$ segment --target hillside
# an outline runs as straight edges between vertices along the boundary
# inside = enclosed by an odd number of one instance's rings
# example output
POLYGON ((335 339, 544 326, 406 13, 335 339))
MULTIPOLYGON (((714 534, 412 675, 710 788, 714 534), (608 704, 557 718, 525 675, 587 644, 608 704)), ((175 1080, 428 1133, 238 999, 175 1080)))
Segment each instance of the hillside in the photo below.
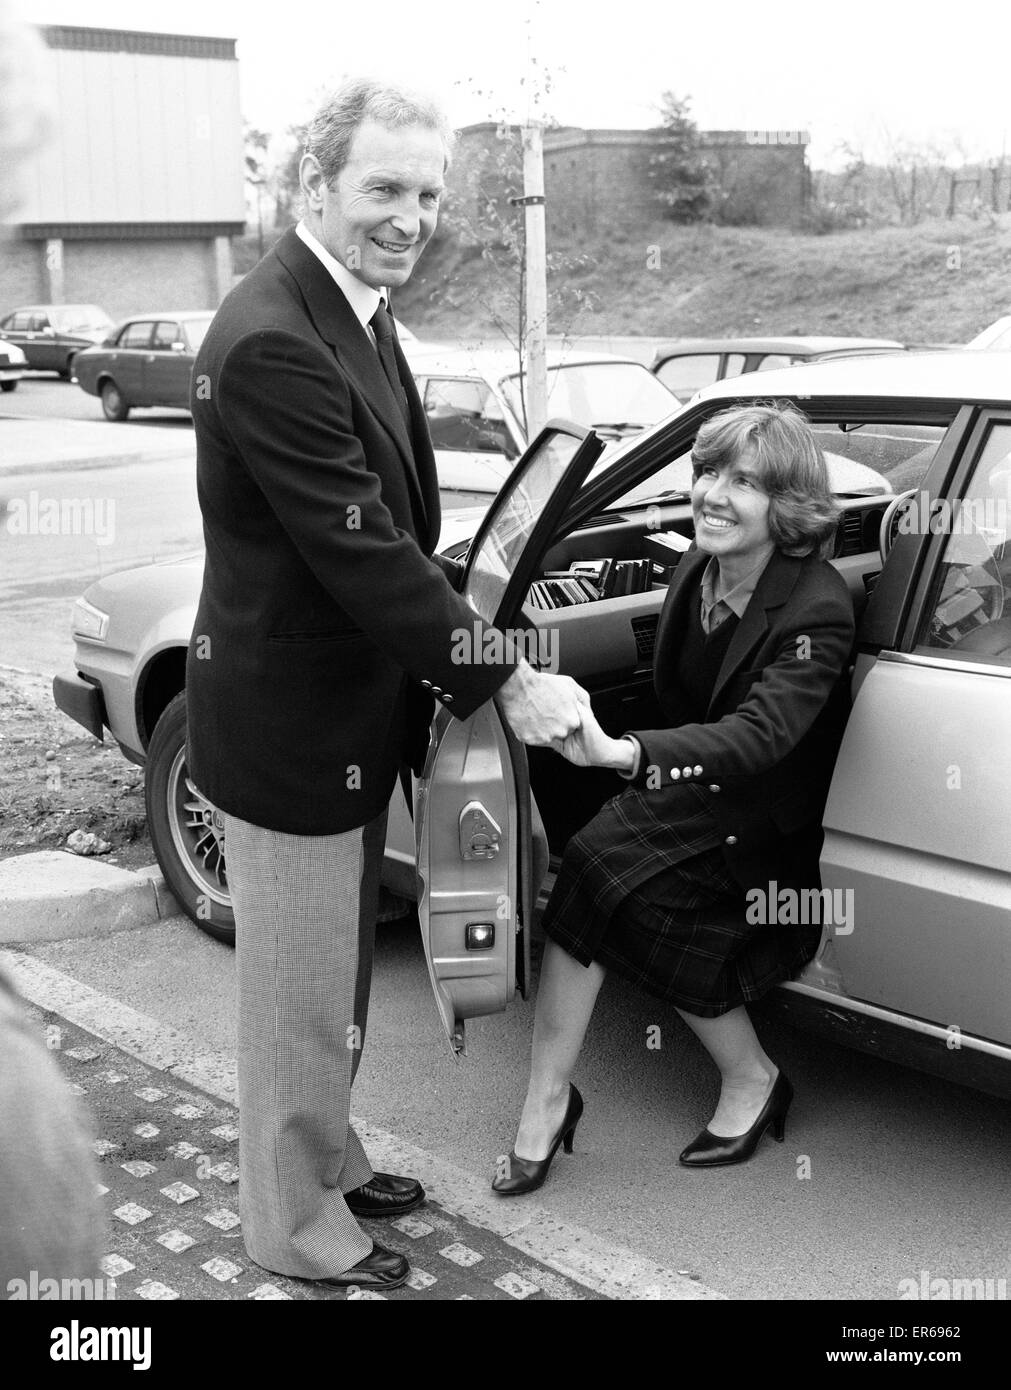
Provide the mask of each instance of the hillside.
MULTIPOLYGON (((552 310, 551 332, 693 336, 733 334, 824 334, 882 336, 909 342, 963 342, 1011 308, 1011 214, 994 220, 939 220, 909 228, 870 228, 819 236, 780 229, 716 227, 679 227, 663 222, 595 237, 579 244, 555 242, 548 251, 587 262, 550 279, 550 290, 564 294, 578 288, 595 307, 552 310), (949 268, 951 247, 959 248, 960 268, 949 268)), ((421 336, 442 339, 496 336, 492 303, 516 292, 510 280, 492 270, 477 248, 466 248, 440 233, 409 283, 397 296, 397 311, 421 336)))

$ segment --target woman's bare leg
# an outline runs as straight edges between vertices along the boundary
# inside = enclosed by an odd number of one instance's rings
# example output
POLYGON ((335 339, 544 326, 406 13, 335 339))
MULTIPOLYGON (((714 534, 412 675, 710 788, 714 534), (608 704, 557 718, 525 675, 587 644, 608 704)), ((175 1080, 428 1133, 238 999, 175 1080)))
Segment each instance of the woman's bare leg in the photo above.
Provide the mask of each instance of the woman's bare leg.
POLYGON ((537 995, 533 1033, 531 1068, 528 1090, 517 1133, 515 1152, 520 1157, 536 1160, 545 1158, 551 1143, 562 1122, 567 1105, 569 1080, 576 1063, 605 971, 599 964, 592 963, 586 968, 549 938, 546 943, 537 995))
POLYGON ((721 1093, 715 1114, 707 1127, 712 1133, 721 1137, 732 1137, 745 1133, 757 1117, 777 1077, 777 1069, 762 1048, 745 1007, 740 1006, 718 1017, 702 1017, 677 1009, 680 1015, 700 1040, 718 1067, 722 1081, 721 1093))

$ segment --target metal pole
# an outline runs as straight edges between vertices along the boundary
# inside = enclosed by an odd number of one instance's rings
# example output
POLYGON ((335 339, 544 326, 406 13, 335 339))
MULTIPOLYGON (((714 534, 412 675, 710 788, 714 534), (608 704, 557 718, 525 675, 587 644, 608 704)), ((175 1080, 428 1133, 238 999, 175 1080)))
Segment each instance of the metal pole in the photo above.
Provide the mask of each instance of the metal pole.
POLYGON ((526 225, 526 328, 525 343, 528 438, 531 442, 548 421, 546 345, 547 323, 546 250, 542 127, 539 122, 532 121, 523 127, 524 202, 526 225))

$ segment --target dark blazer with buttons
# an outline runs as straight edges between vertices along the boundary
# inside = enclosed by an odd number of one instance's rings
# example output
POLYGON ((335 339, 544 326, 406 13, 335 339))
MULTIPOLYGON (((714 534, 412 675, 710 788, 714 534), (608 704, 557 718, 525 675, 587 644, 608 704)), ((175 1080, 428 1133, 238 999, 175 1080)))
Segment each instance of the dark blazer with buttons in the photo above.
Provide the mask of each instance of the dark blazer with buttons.
MULTIPOLYGON (((214 319, 193 368, 192 405, 197 443, 197 485, 207 544, 203 586, 187 663, 188 765, 195 784, 220 809, 268 829, 304 835, 333 834, 364 825, 387 805, 402 760, 419 768, 435 697, 464 718, 495 694, 514 662, 461 664, 455 635, 481 621, 446 579, 452 564, 431 557, 440 529, 438 482, 424 414, 405 361, 395 348, 413 419, 410 435, 370 338, 323 265, 291 230, 227 297, 214 319)), ((483 658, 483 633, 470 649, 483 658)))
POLYGON ((726 862, 742 888, 765 887, 772 878, 785 886, 817 886, 822 817, 831 773, 848 710, 848 662, 855 632, 852 603, 844 580, 830 564, 813 557, 793 558, 774 552, 733 635, 718 676, 704 722, 689 722, 676 677, 677 658, 687 620, 700 603, 701 575, 710 556, 694 548, 680 560, 658 624, 654 662, 655 692, 671 727, 634 733, 643 748, 634 784, 661 787, 688 777, 705 789, 722 834, 726 862))

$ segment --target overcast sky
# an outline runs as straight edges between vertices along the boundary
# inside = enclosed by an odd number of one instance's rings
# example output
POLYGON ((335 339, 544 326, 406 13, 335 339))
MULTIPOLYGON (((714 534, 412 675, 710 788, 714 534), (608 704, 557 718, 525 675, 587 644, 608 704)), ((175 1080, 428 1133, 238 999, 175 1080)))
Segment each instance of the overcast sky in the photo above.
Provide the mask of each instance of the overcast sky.
POLYGON ((718 0, 709 6, 666 0, 408 0, 286 0, 269 4, 246 0, 21 0, 21 11, 31 21, 225 36, 238 39, 243 115, 255 125, 276 133, 305 116, 318 92, 345 74, 368 72, 407 80, 440 94, 454 124, 526 114, 531 54, 552 83, 541 109, 565 125, 636 128, 656 123, 656 103, 665 88, 692 97, 692 114, 702 129, 809 130, 811 160, 815 168, 835 164, 843 140, 878 156, 884 140, 958 142, 968 159, 1001 155, 1011 133, 1011 7, 1006 0, 838 0, 718 0))

